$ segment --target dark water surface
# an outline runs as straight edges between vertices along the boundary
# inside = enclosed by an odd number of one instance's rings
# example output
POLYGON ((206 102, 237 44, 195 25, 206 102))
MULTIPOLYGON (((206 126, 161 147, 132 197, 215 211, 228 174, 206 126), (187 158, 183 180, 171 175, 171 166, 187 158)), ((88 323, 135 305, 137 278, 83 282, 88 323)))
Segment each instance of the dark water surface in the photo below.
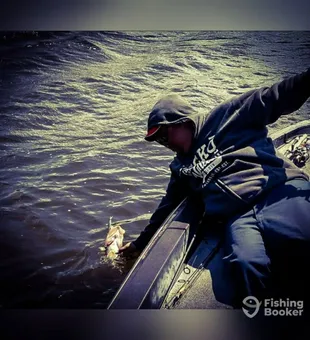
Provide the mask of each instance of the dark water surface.
MULTIPOLYGON (((125 241, 134 240, 145 226, 164 193, 169 177, 168 165, 174 154, 160 145, 146 143, 143 138, 149 111, 161 94, 177 92, 186 98, 200 111, 209 110, 221 102, 252 88, 269 85, 287 76, 303 71, 310 66, 310 32, 212 32, 49 32, 17 39, 0 39, 0 154, 1 158, 0 179, 0 278, 0 303, 1 307, 88 308, 105 308, 133 263, 120 263, 114 266, 105 260, 101 249, 106 235, 109 215, 126 229, 125 241)), ((309 119, 310 105, 308 101, 299 111, 284 117, 270 127, 273 131, 304 119, 309 119)))

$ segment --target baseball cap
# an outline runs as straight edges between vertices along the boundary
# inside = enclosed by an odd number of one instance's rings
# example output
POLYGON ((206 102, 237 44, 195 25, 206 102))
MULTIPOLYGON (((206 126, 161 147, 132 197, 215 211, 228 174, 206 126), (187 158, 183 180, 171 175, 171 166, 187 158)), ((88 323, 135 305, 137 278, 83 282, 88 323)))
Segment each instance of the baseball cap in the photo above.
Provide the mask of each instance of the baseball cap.
POLYGON ((158 126, 151 127, 148 131, 145 137, 145 140, 150 141, 154 141, 156 139, 156 135, 158 132, 160 128, 160 125, 156 125, 158 126))

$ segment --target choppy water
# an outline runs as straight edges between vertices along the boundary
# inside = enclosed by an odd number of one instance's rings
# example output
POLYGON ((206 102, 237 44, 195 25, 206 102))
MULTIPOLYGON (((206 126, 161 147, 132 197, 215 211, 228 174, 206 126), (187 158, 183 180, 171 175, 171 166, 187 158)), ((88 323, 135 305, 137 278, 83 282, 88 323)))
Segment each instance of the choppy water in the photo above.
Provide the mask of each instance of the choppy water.
MULTIPOLYGON (((0 54, 0 154, 1 158, 0 179, 0 276, 0 306, 7 307, 105 308, 132 264, 128 263, 114 267, 105 261, 100 250, 106 235, 108 218, 112 215, 126 230, 125 241, 133 241, 144 227, 163 194, 169 178, 168 165, 173 156, 172 152, 159 145, 144 142, 148 113, 159 96, 168 92, 178 92, 200 110, 209 110, 221 102, 252 88, 271 84, 285 77, 302 71, 309 67, 310 45, 310 32, 67 32, 41 33, 37 36, 1 40, 0 54)), ((310 107, 309 101, 296 113, 283 117, 270 128, 274 130, 309 117, 310 107)))

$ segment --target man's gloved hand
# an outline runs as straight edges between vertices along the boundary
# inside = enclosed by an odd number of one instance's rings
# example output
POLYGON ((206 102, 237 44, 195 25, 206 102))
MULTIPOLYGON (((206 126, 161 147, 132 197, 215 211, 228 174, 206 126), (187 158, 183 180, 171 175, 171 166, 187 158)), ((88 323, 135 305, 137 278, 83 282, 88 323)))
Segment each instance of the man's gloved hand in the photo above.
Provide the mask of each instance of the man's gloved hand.
POLYGON ((119 254, 122 254, 122 256, 127 257, 138 257, 140 254, 141 253, 132 242, 126 243, 123 247, 119 248, 119 254))

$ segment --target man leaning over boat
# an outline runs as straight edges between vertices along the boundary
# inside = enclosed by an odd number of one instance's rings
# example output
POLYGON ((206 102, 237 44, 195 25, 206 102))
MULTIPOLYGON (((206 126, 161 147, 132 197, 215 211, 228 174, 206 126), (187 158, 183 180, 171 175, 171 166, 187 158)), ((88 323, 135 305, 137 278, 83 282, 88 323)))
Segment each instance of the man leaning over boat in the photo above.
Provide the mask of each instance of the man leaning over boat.
POLYGON ((151 217, 149 223, 136 240, 125 245, 120 250, 125 256, 141 252, 166 218, 186 196, 195 195, 203 201, 206 217, 223 220, 225 215, 225 228, 226 255, 224 259, 231 273, 235 287, 235 308, 240 307, 243 299, 249 295, 261 299, 270 296, 282 296, 294 298, 306 298, 309 284, 306 273, 310 263, 310 184, 308 174, 277 152, 268 134, 267 126, 283 115, 289 114, 299 109, 306 102, 310 95, 310 68, 303 72, 287 78, 270 86, 254 89, 223 103, 208 113, 198 113, 186 100, 175 94, 166 95, 156 103, 149 116, 146 140, 157 142, 174 151, 176 155, 170 165, 171 175, 167 190, 158 207, 151 217))

